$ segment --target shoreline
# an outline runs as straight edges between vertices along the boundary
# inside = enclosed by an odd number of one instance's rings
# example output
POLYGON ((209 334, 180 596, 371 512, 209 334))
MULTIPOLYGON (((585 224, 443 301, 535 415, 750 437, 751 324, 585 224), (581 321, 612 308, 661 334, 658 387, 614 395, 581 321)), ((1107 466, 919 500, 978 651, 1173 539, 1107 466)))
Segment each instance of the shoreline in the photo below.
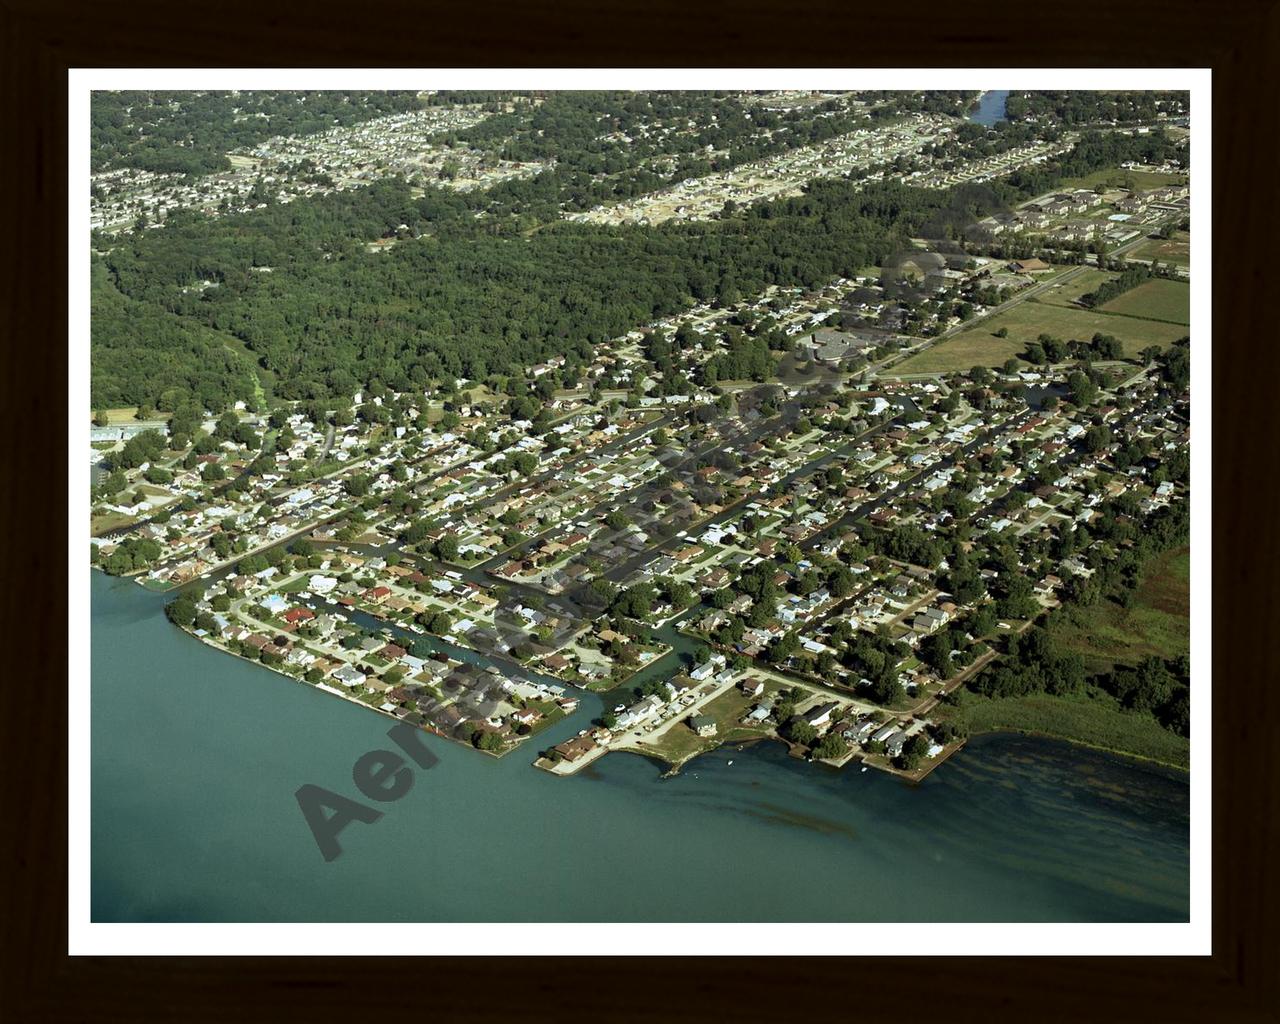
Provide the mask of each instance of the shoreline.
POLYGON ((262 662, 250 660, 232 651, 215 641, 178 626, 180 632, 219 652, 252 666, 256 666, 308 689, 321 692, 386 718, 397 724, 407 722, 429 734, 450 742, 459 747, 499 759, 513 752, 537 733, 531 733, 510 747, 499 752, 489 751, 446 735, 434 728, 428 727, 417 712, 402 718, 325 683, 313 683, 262 662))
MULTIPOLYGON (((1074 736, 1038 729, 1001 727, 976 730, 913 772, 868 760, 866 752, 854 749, 838 763, 805 759, 807 763, 821 763, 840 771, 856 761, 912 783, 919 783, 964 746, 970 738, 1003 734, 1027 736, 1052 740, 1087 749, 1138 765, 1150 765, 1174 771, 1189 778, 1190 766, 1088 741, 1074 736)), ((656 752, 633 747, 605 747, 600 754, 589 759, 590 764, 610 752, 632 753, 650 760, 663 769, 663 778, 675 776, 698 757, 735 745, 740 747, 753 746, 763 741, 774 741, 792 747, 791 743, 775 733, 717 744, 697 751, 676 762, 668 761, 656 752)), ((221 653, 258 667, 311 689, 323 692, 397 722, 405 721, 378 707, 324 684, 314 684, 280 669, 238 655, 213 639, 196 635, 193 631, 176 627, 186 635, 221 653)), ((417 723, 425 731, 462 747, 500 758, 519 749, 523 741, 499 753, 485 751, 417 723)), ((577 774, 576 768, 569 771, 550 773, 558 775, 577 774)), ((105 578, 126 579, 104 573, 105 578)), ((537 768, 541 759, 540 755, 533 763, 537 768)))
POLYGON ((1095 751, 1128 761, 1157 766, 1179 772, 1189 777, 1190 767, 1131 752, 1105 746, 1070 736, 1039 730, 1003 727, 976 731, 970 734, 969 739, 981 736, 1002 735, 1017 735, 1054 740, 1095 751))

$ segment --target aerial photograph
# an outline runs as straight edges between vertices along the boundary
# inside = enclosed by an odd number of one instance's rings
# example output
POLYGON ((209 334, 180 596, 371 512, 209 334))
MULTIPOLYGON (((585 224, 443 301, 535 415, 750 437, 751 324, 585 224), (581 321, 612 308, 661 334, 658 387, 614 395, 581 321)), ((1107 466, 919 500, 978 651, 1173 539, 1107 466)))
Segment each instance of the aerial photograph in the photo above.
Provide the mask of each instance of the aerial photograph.
MULTIPOLYGON (((1191 919, 1191 101, 1179 91, 799 90, 94 90, 89 106, 89 259, 89 431, 89 904, 93 922, 527 922, 1180 923, 1191 919)), ((529 936, 532 953, 583 953, 529 936)))

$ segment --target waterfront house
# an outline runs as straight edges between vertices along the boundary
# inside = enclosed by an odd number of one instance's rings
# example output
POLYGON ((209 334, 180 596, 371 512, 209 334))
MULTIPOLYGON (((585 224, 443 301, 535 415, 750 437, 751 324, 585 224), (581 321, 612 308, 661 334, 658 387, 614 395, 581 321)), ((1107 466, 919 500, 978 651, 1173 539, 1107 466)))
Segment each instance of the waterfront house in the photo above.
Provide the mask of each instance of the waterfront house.
POLYGON ((710 737, 716 735, 717 729, 717 723, 713 717, 705 715, 696 715, 689 719, 690 726, 699 737, 710 737))
POLYGON ((367 678, 365 674, 352 666, 344 664, 332 673, 332 677, 350 688, 363 684, 367 678))
POLYGON ((596 741, 589 736, 578 736, 551 748, 563 758, 571 763, 579 760, 598 747, 596 741))
POLYGON ((832 701, 822 703, 806 712, 803 716, 804 720, 811 726, 818 727, 828 724, 831 719, 831 715, 839 706, 837 702, 832 701))

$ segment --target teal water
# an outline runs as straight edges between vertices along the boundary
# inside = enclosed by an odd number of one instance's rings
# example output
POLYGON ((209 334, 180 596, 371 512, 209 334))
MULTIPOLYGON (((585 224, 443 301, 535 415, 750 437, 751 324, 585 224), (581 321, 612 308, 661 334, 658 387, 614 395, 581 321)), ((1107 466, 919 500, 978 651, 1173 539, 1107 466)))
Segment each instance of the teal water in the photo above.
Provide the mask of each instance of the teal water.
MULTIPOLYGON (((664 781, 657 765, 633 755, 610 754, 581 775, 561 780, 532 768, 529 746, 498 761, 428 736, 438 760, 375 824, 352 824, 341 836, 343 855, 324 862, 292 795, 310 782, 357 798, 350 769, 361 753, 386 746, 387 719, 204 646, 166 623, 162 596, 92 573, 92 914, 95 921, 1171 921, 1188 919, 1188 787, 1185 778, 1050 741, 1005 736, 979 737, 916 788, 876 772, 834 771, 789 760, 779 743, 713 753, 664 781)), ((569 737, 599 712, 599 699, 587 696, 580 711, 536 740, 539 748, 569 737)))
POLYGON ((982 93, 976 108, 969 116, 970 120, 982 125, 991 126, 1006 118, 1006 101, 1011 90, 995 90, 982 93))

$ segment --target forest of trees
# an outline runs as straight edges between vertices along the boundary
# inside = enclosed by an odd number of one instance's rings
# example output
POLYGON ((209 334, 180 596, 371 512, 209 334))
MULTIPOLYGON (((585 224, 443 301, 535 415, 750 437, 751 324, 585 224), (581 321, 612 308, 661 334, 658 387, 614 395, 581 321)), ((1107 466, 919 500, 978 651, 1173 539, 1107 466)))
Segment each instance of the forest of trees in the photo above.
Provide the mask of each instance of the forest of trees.
MULTIPOLYGON (((546 156, 549 136, 557 149, 556 178, 540 175, 510 188, 532 188, 542 204, 535 214, 506 186, 464 194, 431 187, 416 195, 402 180, 390 179, 359 189, 216 219, 175 211, 162 229, 96 239, 92 295, 93 407, 141 404, 172 409, 179 391, 214 412, 251 397, 265 379, 281 398, 323 401, 379 384, 399 391, 514 372, 555 355, 566 355, 572 369, 589 361, 599 343, 698 301, 733 302, 774 285, 813 288, 905 250, 911 237, 954 238, 981 217, 1065 177, 1176 151, 1162 132, 1130 137, 1090 133, 1058 161, 1010 176, 1009 183, 931 191, 890 183, 865 184, 840 179, 812 181, 803 195, 754 205, 710 222, 620 228, 563 222, 559 207, 567 175, 609 170, 609 157, 588 129, 590 103, 576 93, 518 114, 497 114, 461 135, 472 144, 493 143, 505 117, 520 118, 508 155, 523 158, 546 156), (367 242, 396 234, 402 241, 390 251, 369 253, 367 242)), ((748 336, 706 365, 707 381, 764 377, 769 341, 748 336)), ((632 128, 647 118, 681 112, 695 103, 679 94, 611 99, 618 124, 632 128)), ((776 117, 785 125, 792 114, 752 109, 752 123, 776 117)), ((721 125, 707 132, 735 132, 730 104, 721 125)))
MULTIPOLYGON (((580 363, 593 357, 595 346, 646 321, 729 292, 755 295, 771 284, 811 288, 880 260, 948 202, 947 195, 890 184, 859 191, 850 181, 816 181, 805 195, 760 205, 739 217, 714 223, 614 228, 559 222, 531 235, 490 235, 481 223, 442 206, 433 193, 417 201, 402 182, 388 181, 358 191, 212 221, 182 217, 162 230, 122 237, 102 262, 94 293, 95 408, 154 401, 156 389, 178 381, 196 389, 216 410, 251 389, 242 355, 245 348, 277 379, 277 394, 291 400, 347 395, 376 381, 401 391, 452 376, 482 380, 492 373, 510 373, 561 353, 580 363), (363 244, 404 223, 425 233, 385 254, 369 254, 363 244), (258 266, 272 266, 270 275, 251 272, 258 266), (201 279, 217 287, 190 288, 201 279)), ((753 375, 759 355, 752 344, 733 360, 753 375)))

